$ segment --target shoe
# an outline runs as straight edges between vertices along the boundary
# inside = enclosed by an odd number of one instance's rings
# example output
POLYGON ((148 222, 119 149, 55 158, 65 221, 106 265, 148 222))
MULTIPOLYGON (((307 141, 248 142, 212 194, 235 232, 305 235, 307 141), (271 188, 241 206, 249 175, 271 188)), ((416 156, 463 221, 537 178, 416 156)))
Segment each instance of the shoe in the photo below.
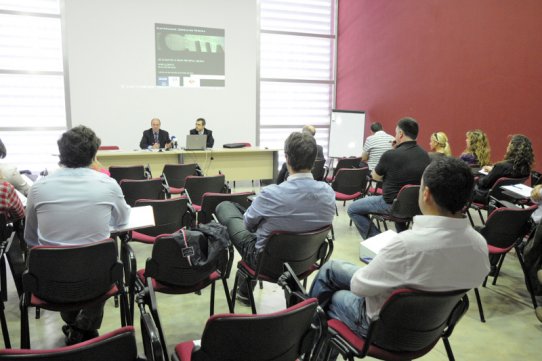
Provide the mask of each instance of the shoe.
MULTIPOLYGON (((236 299, 244 305, 250 307, 250 301, 248 296, 246 295, 244 295, 238 290, 236 297, 236 299)), ((233 301, 233 289, 231 292, 231 297, 233 301)))
POLYGON ((66 325, 62 327, 62 331, 66 334, 65 341, 66 346, 68 346, 76 344, 85 341, 85 336, 84 332, 71 326, 66 325))
POLYGON ((496 273, 497 275, 497 270, 496 266, 492 265, 491 266, 490 271, 488 275, 488 276, 495 277, 496 273))

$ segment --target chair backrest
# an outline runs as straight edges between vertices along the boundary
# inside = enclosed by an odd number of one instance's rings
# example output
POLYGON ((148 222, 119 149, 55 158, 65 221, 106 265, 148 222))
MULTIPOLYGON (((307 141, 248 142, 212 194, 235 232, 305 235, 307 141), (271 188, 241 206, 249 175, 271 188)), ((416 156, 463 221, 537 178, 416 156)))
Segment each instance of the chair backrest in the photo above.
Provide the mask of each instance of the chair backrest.
POLYGON ((533 212, 534 212, 538 206, 534 205, 527 208, 497 208, 489 215, 484 226, 480 231, 490 246, 491 245, 502 249, 510 248, 520 239, 524 237, 530 230, 530 218, 533 212))
POLYGON ((141 199, 135 200, 135 207, 151 205, 152 206, 155 220, 155 226, 141 229, 138 229, 137 232, 154 237, 163 234, 170 234, 179 230, 184 226, 190 225, 191 221, 191 216, 188 210, 188 199, 185 197, 178 197, 176 198, 161 200, 141 199))
POLYGON ((207 192, 203 194, 201 204, 201 210, 198 215, 198 223, 208 223, 213 220, 212 214, 214 213, 216 208, 221 202, 225 201, 229 201, 234 202, 239 204, 245 208, 249 207, 251 203, 248 199, 248 197, 255 194, 254 192, 230 193, 215 193, 207 192))
POLYGON ((125 361, 135 361, 140 360, 137 356, 137 351, 136 340, 133 326, 126 326, 93 339, 71 346, 61 347, 54 349, 41 350, 37 349, 6 349, 0 350, 0 360, 5 361, 31 360, 36 361, 40 360, 55 361, 71 361, 75 360, 80 361, 108 360, 125 361))
POLYGON ((361 161, 361 157, 351 157, 347 158, 340 158, 334 168, 334 174, 336 174, 338 170, 343 169, 359 168, 361 161))
POLYGON ((392 206, 390 210, 390 214, 394 217, 404 219, 412 219, 414 216, 422 214, 418 204, 418 199, 419 195, 420 187, 419 185, 404 185, 401 189, 394 200, 392 206))
POLYGON ((98 150, 102 151, 103 150, 119 150, 119 146, 114 146, 116 145, 111 146, 107 146, 105 145, 103 146, 99 146, 98 150))
POLYGON ((318 181, 322 181, 324 179, 325 173, 325 164, 326 160, 324 159, 316 159, 311 170, 314 179, 318 181))
POLYGON ((396 352, 412 352, 424 350, 428 352, 439 339, 445 331, 450 332, 468 308, 468 299, 466 295, 467 290, 461 290, 446 292, 427 292, 408 289, 398 289, 393 292, 383 306, 377 319, 371 323, 369 333, 373 332, 371 342, 383 349, 396 352))
POLYGON ((111 238, 103 241, 77 246, 37 246, 30 249, 27 260, 28 268, 23 274, 23 292, 29 292, 48 302, 61 304, 90 301, 108 292, 115 283, 121 284, 123 275, 122 263, 117 260, 117 249, 115 243, 111 238))
POLYGON ((225 183, 225 175, 217 175, 215 176, 190 176, 186 177, 185 182, 185 189, 192 203, 197 205, 201 205, 202 199, 203 194, 207 192, 217 193, 221 193, 223 191, 225 183))
POLYGON ((276 232, 272 234, 260 256, 258 267, 259 273, 276 280, 283 272, 283 264, 287 262, 295 272, 297 276, 304 277, 306 273, 310 271, 315 263, 322 262, 329 257, 328 249, 332 249, 331 241, 328 237, 331 227, 327 226, 318 230, 309 232, 298 233, 276 232))
MULTIPOLYGON (((209 278, 209 275, 218 269, 221 269, 227 265, 228 257, 227 249, 220 253, 218 257, 213 261, 201 267, 189 263, 188 258, 184 256, 184 251, 187 249, 177 242, 172 235, 164 235, 157 238, 153 246, 152 255, 146 262, 145 273, 145 277, 151 277, 166 285, 177 286, 194 286, 209 278)), ((199 249, 204 253, 209 251, 207 238, 202 234, 197 240, 199 243, 199 249)))
POLYGON ((487 197, 488 200, 492 197, 498 200, 503 199, 502 193, 503 191, 501 187, 504 186, 508 185, 512 185, 521 183, 525 183, 527 181, 528 177, 517 178, 507 177, 502 177, 496 180, 496 181, 489 191, 487 197))
POLYGON ((145 171, 145 167, 142 165, 137 165, 135 166, 110 166, 109 168, 110 176, 116 180, 120 184, 121 180, 126 179, 140 180, 147 179, 145 171))
POLYGON ((163 168, 162 174, 166 177, 167 182, 169 186, 177 188, 185 187, 185 177, 193 175, 197 175, 196 169, 198 165, 195 163, 191 164, 165 164, 163 168))
POLYGON ((125 198, 126 202, 131 206, 135 205, 136 200, 141 199, 154 199, 156 200, 165 198, 165 192, 164 188, 160 179, 152 179, 138 180, 124 179, 120 181, 120 186, 125 198))
POLYGON ((336 191, 344 194, 351 195, 359 192, 363 193, 367 187, 367 182, 370 172, 367 166, 363 168, 354 168, 348 169, 344 168, 335 173, 335 176, 331 186, 336 191))
POLYGON ((262 361, 289 361, 296 360, 302 353, 310 351, 311 344, 305 344, 311 333, 311 323, 316 314, 317 299, 311 298, 285 310, 266 315, 242 315, 230 314, 216 315, 209 318, 203 332, 200 349, 192 354, 192 361, 213 360, 262 361))

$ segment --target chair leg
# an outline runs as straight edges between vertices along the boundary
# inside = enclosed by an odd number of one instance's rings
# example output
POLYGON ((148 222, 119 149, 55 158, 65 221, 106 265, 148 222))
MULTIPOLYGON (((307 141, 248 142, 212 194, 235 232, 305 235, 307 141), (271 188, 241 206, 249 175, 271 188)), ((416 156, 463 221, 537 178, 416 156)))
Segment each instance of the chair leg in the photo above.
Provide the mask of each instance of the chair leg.
POLYGON ((252 282, 251 278, 247 277, 246 281, 245 281, 247 285, 248 295, 251 307, 252 313, 253 314, 257 314, 257 312, 254 298, 254 294, 252 288, 252 282))
POLYGON ((535 310, 538 306, 537 302, 536 297, 533 292, 533 286, 527 272, 524 261, 523 254, 517 245, 516 247, 515 247, 518 259, 523 272, 526 283, 526 286, 529 293, 530 294, 532 303, 535 310))
POLYGON ((336 216, 339 216, 338 211, 338 209, 336 205, 335 204, 336 216))
POLYGON ((475 293, 479 312, 481 322, 485 323, 486 322, 485 319, 482 304, 481 299, 478 288, 476 288, 474 289, 475 293))
POLYGON ((500 270, 504 261, 506 254, 504 254, 506 253, 502 254, 499 260, 499 262, 496 269, 495 275, 493 279, 492 285, 496 285, 496 282, 498 277, 500 273, 500 270))
POLYGON ((35 319, 40 319, 41 315, 41 311, 40 307, 36 307, 35 310, 35 319))
POLYGON ((472 227, 475 227, 472 216, 471 215, 469 210, 467 209, 466 213, 468 217, 472 227))
POLYGON ((26 298, 30 296, 24 293, 21 298, 20 306, 21 318, 21 326, 20 347, 23 349, 29 349, 31 345, 30 344, 30 333, 29 329, 28 308, 26 305, 26 298))
POLYGON ((448 337, 445 337, 444 336, 443 341, 449 361, 455 361, 455 359, 451 346, 449 342, 448 337))
POLYGON ((211 289, 210 304, 210 316, 212 316, 214 315, 214 311, 215 293, 215 281, 213 281, 211 285, 211 289))
POLYGON ((485 221, 480 208, 477 209, 477 210, 480 218, 483 225, 485 225, 485 221))
POLYGON ((262 289, 263 289, 263 281, 261 280, 259 280, 259 288, 262 289))
POLYGON ((0 320, 1 326, 4 342, 5 348, 7 349, 11 348, 10 338, 5 315, 4 308, 4 302, 0 300, 0 320))
POLYGON ((220 278, 222 279, 223 287, 225 291, 226 299, 228 307, 229 312, 232 313, 234 312, 232 302, 230 295, 229 288, 227 282, 227 281, 224 277, 220 278))
POLYGON ((236 296, 239 282, 239 277, 241 277, 239 270, 238 272, 237 270, 235 278, 234 283, 231 300, 232 305, 231 309, 233 314, 234 312, 236 300, 236 296))

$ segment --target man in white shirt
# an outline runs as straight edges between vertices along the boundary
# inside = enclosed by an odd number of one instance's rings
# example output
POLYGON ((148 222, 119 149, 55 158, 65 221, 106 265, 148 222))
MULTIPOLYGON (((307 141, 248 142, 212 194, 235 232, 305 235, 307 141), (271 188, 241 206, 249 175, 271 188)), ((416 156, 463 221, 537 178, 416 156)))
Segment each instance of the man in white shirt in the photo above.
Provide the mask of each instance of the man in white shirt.
POLYGON ((372 123, 370 128, 373 134, 367 138, 364 144, 363 148, 362 157, 362 161, 367 162, 369 169, 372 170, 375 168, 379 161, 382 154, 388 150, 392 149, 392 143, 395 139, 392 135, 388 134, 383 130, 382 125, 378 122, 372 123))
POLYGON ((423 173, 418 204, 424 215, 415 217, 412 229, 397 234, 368 265, 362 268, 344 261, 332 261, 325 264, 319 272, 312 285, 309 296, 317 298, 329 317, 340 320, 359 336, 366 336, 370 321, 378 314, 382 306, 395 289, 406 287, 426 291, 448 291, 478 287, 489 272, 489 265, 487 245, 483 237, 473 229, 461 211, 472 192, 474 181, 469 167, 463 162, 453 158, 445 157, 430 164, 423 173))

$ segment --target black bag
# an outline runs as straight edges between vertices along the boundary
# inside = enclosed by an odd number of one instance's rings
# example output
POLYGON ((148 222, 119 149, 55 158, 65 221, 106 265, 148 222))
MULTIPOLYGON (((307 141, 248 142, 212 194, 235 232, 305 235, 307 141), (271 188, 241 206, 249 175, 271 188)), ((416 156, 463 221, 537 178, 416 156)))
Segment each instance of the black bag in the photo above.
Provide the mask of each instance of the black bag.
POLYGON ((214 263, 222 252, 227 249, 230 244, 229 236, 226 227, 216 222, 211 222, 207 224, 200 224, 197 230, 182 230, 174 234, 173 237, 182 250, 182 255, 193 268, 206 268, 206 266, 214 263))
POLYGON ((525 266, 525 277, 529 279, 531 284, 533 288, 532 293, 535 295, 542 295, 542 286, 539 282, 537 276, 537 272, 542 266, 542 222, 537 227, 533 237, 529 238, 523 249, 523 255, 525 266))

